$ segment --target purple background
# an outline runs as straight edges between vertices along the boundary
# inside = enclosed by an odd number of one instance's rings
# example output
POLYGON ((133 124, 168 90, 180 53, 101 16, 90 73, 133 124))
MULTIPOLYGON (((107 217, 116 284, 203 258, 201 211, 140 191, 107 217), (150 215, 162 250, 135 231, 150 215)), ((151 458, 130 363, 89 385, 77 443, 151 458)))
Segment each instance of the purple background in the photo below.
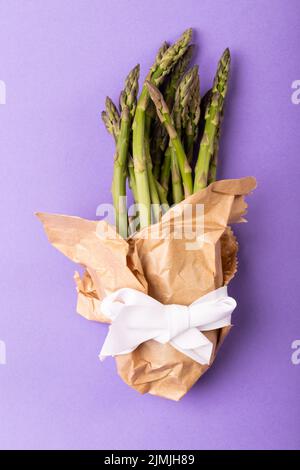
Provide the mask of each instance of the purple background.
POLYGON ((299 291, 299 139, 300 106, 291 104, 291 82, 300 78, 299 59, 299 26, 300 4, 299 0, 130 0, 72 0, 0 1, 1 78, 7 85, 7 104, 0 106, 1 178, 1 218, 0 337, 7 345, 7 366, 0 365, 0 448, 44 448, 197 449, 300 448, 300 408, 299 403, 300 367, 291 363, 291 342, 300 338, 299 291), (249 224, 236 227, 241 246, 239 273, 229 289, 239 305, 234 317, 235 327, 212 368, 179 403, 137 393, 118 379, 112 359, 101 364, 97 358, 106 330, 105 326, 89 322, 75 314, 76 297, 72 278, 75 266, 49 245, 39 223, 32 214, 37 210, 62 213, 94 218, 97 204, 110 201, 113 144, 99 120, 106 93, 116 100, 127 71, 139 61, 145 74, 162 39, 173 40, 189 25, 194 26, 202 91, 206 90, 211 82, 218 58, 226 45, 231 48, 233 58, 231 82, 221 143, 221 177, 257 176, 259 187, 249 199, 249 224))

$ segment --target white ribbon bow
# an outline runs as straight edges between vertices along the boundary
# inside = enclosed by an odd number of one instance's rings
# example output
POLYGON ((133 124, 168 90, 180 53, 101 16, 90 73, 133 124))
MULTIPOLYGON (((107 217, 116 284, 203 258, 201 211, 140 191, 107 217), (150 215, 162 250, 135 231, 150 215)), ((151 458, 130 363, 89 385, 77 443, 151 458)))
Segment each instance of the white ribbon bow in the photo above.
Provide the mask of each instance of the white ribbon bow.
POLYGON ((227 295, 227 287, 224 286, 198 299, 189 306, 177 305, 164 305, 146 294, 130 288, 123 288, 109 295, 102 301, 101 309, 105 316, 113 320, 111 324, 99 357, 102 361, 106 356, 114 356, 131 352, 141 344, 151 339, 155 340, 162 344, 169 343, 178 350, 201 364, 209 364, 213 348, 213 344, 201 331, 215 330, 231 324, 231 315, 237 305, 235 300, 227 295))

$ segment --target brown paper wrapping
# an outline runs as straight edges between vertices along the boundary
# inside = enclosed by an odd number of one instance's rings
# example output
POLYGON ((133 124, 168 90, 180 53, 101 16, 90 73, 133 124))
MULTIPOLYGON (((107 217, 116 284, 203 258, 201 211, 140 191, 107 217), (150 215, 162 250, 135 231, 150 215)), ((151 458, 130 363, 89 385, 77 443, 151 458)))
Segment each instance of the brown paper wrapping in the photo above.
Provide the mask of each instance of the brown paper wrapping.
MULTIPOLYGON (((129 287, 147 293, 164 304, 177 304, 188 305, 201 296, 226 284, 233 278, 237 269, 237 240, 228 224, 242 222, 247 206, 243 198, 256 187, 256 182, 253 176, 241 179, 217 181, 205 189, 194 194, 167 212, 159 223, 146 228, 135 234, 126 241, 116 234, 115 228, 102 221, 90 221, 74 217, 41 213, 37 214, 43 224, 50 242, 69 258, 85 267, 83 278, 75 273, 78 296, 77 310, 79 314, 90 320, 101 322, 109 322, 101 312, 101 298, 122 287, 129 287), (203 244, 192 251, 189 245, 197 238, 183 232, 186 226, 191 227, 195 232, 199 224, 199 218, 196 218, 196 207, 199 203, 204 205, 204 223, 203 244), (185 211, 188 203, 191 209, 187 215, 185 211)), ((213 344, 214 348, 210 365, 201 365, 168 344, 163 345, 153 340, 145 342, 130 354, 116 356, 117 370, 122 379, 130 386, 142 393, 149 393, 178 401, 211 365, 221 344, 230 330, 230 326, 219 330, 204 332, 213 344)))

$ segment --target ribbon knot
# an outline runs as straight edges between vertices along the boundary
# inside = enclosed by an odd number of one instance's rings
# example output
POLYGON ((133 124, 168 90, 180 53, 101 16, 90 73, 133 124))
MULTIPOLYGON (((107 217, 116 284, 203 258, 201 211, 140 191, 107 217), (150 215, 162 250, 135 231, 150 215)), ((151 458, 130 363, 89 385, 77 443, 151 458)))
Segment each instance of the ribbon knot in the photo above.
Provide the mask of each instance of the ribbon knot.
POLYGON ((165 342, 169 342, 170 341, 181 333, 189 329, 190 327, 190 312, 188 306, 178 305, 170 304, 172 305, 164 305, 163 307, 167 317, 168 321, 168 327, 166 331, 168 338, 165 342))
POLYGON ((224 286, 198 299, 189 306, 175 304, 169 305, 164 305, 144 293, 128 288, 121 289, 111 294, 104 299, 101 306, 103 313, 112 320, 109 330, 100 354, 100 359, 111 356, 130 353, 144 342, 153 339, 163 344, 169 343, 175 348, 201 364, 209 364, 211 359, 213 345, 201 331, 205 331, 218 329, 231 324, 231 315, 236 306, 235 300, 227 295, 227 287, 224 286))

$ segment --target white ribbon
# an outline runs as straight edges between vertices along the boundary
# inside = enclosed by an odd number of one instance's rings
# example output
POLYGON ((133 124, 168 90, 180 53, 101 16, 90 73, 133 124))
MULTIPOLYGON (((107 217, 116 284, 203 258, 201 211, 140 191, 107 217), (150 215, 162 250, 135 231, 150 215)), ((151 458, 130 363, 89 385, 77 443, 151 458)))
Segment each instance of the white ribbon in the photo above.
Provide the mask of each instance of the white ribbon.
POLYGON ((151 339, 155 340, 162 344, 169 343, 175 348, 201 364, 209 364, 213 348, 213 344, 201 331, 215 330, 231 324, 231 315, 237 304, 235 300, 227 295, 227 287, 224 286, 198 299, 189 306, 177 305, 164 305, 146 294, 130 288, 123 288, 109 295, 102 301, 101 308, 104 315, 112 320, 111 324, 99 357, 102 361, 106 356, 112 356, 130 353, 141 344, 151 339))

